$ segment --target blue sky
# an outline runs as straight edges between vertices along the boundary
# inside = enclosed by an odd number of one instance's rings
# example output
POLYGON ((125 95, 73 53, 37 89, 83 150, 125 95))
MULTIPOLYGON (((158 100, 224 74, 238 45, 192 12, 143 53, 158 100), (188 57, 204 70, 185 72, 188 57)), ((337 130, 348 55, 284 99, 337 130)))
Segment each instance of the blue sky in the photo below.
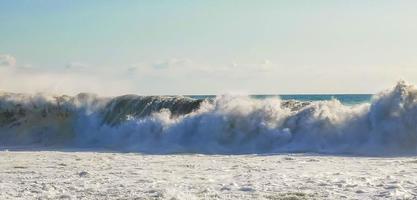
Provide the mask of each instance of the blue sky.
POLYGON ((390 86, 400 79, 416 82, 417 78, 417 24, 416 1, 277 1, 273 0, 247 1, 215 0, 185 1, 169 0, 141 1, 126 0, 114 1, 70 0, 0 0, 0 90, 27 92, 77 93, 83 91, 113 95, 125 93, 150 94, 196 94, 239 93, 273 94, 282 93, 373 93, 390 86))

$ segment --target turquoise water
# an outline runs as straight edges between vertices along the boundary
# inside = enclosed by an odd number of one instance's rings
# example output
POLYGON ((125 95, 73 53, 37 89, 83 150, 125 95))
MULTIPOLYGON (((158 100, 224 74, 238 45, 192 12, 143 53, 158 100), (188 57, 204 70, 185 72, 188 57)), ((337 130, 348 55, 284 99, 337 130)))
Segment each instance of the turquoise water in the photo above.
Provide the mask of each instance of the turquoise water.
MULTIPOLYGON (((370 102, 372 95, 370 94, 324 94, 326 95, 318 94, 310 94, 306 95, 302 94, 297 94, 295 95, 251 95, 251 97, 257 99, 261 99, 273 97, 278 97, 284 100, 288 100, 309 101, 321 101, 335 99, 339 100, 342 103, 346 105, 354 105, 363 103, 368 102, 370 102)), ((216 97, 213 95, 196 95, 194 96, 188 96, 195 99, 211 99, 216 97)))

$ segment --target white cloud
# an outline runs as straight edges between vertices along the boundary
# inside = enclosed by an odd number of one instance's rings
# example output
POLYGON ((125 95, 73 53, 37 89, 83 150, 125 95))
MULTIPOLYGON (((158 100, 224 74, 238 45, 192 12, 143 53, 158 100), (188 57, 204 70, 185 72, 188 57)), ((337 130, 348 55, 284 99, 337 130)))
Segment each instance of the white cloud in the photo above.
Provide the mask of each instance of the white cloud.
POLYGON ((264 59, 263 64, 264 65, 270 65, 271 63, 271 61, 267 59, 264 59))
MULTIPOLYGON (((182 94, 200 90, 208 85, 213 84, 213 88, 220 91, 245 87, 240 80, 247 80, 245 84, 258 74, 272 69, 270 60, 261 60, 251 63, 240 63, 235 61, 233 65, 223 64, 195 63, 189 59, 172 58, 157 62, 141 62, 127 67, 123 70, 113 67, 100 67, 92 66, 79 62, 72 62, 60 68, 45 68, 43 67, 18 65, 18 67, 4 67, 0 68, 0 90, 15 92, 22 92, 27 93, 40 92, 58 94, 75 94, 81 92, 88 92, 97 93, 101 95, 120 95, 128 93, 157 94, 165 94, 174 92, 182 94), (226 88, 223 83, 231 84, 231 86, 226 88), (191 87, 190 82, 196 83, 191 87)), ((16 60, 11 56, 2 55, 2 64, 7 57, 7 66, 16 66, 16 60)))
POLYGON ((0 91, 31 93, 36 93, 38 92, 54 94, 68 94, 73 95, 82 92, 86 92, 97 93, 101 95, 108 96, 120 95, 128 93, 133 93, 137 92, 133 89, 134 84, 129 80, 125 80, 115 71, 103 71, 95 70, 94 72, 86 70, 49 69, 45 69, 33 67, 32 68, 16 67, 4 67, 0 69, 0 91))
POLYGON ((193 79, 195 78, 199 80, 204 79, 213 79, 217 80, 222 79, 239 79, 257 76, 261 74, 262 76, 269 73, 274 70, 274 66, 271 61, 267 59, 259 60, 255 62, 244 63, 236 61, 230 64, 221 64, 197 63, 189 59, 184 59, 173 58, 160 61, 147 63, 138 63, 126 68, 124 72, 128 78, 140 80, 149 79, 150 76, 160 80, 179 79, 186 77, 188 79, 193 79))
POLYGON ((85 69, 89 67, 90 66, 84 63, 78 62, 72 62, 68 64, 65 67, 65 68, 70 69, 85 69))
POLYGON ((168 59, 161 61, 159 61, 151 65, 155 69, 165 69, 173 67, 186 67, 193 63, 192 62, 190 59, 184 59, 170 58, 172 59, 168 59))
POLYGON ((16 65, 16 61, 15 57, 11 56, 13 55, 5 54, 0 54, 0 66, 7 67, 12 67, 16 65))
POLYGON ((238 63, 237 61, 233 61, 226 70, 227 69, 231 71, 233 71, 238 72, 238 71, 246 73, 259 72, 268 72, 272 70, 272 63, 270 60, 266 59, 265 59, 260 62, 248 63, 238 63))

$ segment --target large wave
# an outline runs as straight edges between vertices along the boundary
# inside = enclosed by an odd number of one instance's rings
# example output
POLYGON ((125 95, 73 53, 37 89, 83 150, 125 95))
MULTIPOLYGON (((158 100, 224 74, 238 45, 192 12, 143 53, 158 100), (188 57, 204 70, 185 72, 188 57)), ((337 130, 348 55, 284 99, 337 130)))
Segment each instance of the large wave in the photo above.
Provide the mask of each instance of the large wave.
POLYGON ((0 93, 0 143, 3 147, 14 146, 30 146, 96 148, 149 153, 197 153, 220 154, 301 152, 332 153, 347 153, 371 155, 404 154, 417 154, 417 87, 400 81, 395 87, 375 95, 370 103, 351 106, 344 105, 337 100, 306 102, 291 100, 285 101, 278 98, 257 99, 241 96, 218 96, 214 99, 198 100, 185 97, 143 96, 128 95, 112 98, 103 98, 90 94, 80 94, 74 97, 66 96, 31 95, 0 93))

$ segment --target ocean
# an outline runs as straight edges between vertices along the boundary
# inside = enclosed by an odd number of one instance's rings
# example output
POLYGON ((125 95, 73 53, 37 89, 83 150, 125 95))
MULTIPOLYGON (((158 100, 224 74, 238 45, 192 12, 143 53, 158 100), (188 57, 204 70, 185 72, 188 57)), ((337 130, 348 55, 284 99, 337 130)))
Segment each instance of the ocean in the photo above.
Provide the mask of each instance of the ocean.
POLYGON ((228 95, 206 96, 150 96, 126 95, 115 97, 102 97, 92 94, 82 93, 74 96, 58 95, 0 93, 0 189, 0 199, 210 199, 415 199, 417 195, 416 185, 417 125, 417 90, 415 86, 401 82, 393 87, 374 95, 262 95, 244 96, 228 95))
MULTIPOLYGON (((283 100, 287 100, 308 101, 323 101, 335 99, 346 105, 352 105, 370 102, 373 95, 371 94, 288 94, 286 95, 250 95, 250 97, 256 99, 279 98, 283 100)), ((186 96, 188 97, 196 99, 212 99, 216 98, 216 95, 189 95, 191 96, 186 96)))
POLYGON ((238 95, 196 96, 149 96, 127 95, 115 97, 102 97, 93 94, 81 93, 75 96, 34 95, 7 93, 0 93, 0 145, 6 148, 12 146, 31 146, 62 148, 108 149, 114 151, 135 152, 158 154, 198 153, 205 154, 239 154, 292 153, 304 152, 317 153, 372 155, 415 154, 417 145, 417 90, 414 86, 400 81, 396 86, 374 95, 362 94, 310 95, 260 95, 246 96, 238 95))

